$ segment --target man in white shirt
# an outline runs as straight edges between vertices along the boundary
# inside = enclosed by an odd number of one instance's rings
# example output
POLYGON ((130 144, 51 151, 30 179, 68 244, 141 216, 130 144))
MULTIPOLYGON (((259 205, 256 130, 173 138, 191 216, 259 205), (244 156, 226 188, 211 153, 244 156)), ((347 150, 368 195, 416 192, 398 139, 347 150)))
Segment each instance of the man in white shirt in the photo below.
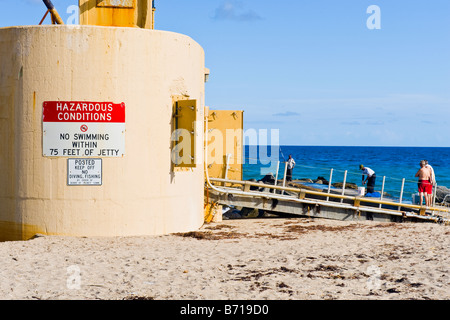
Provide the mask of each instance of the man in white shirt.
POLYGON ((430 164, 429 164, 427 160, 423 160, 425 161, 425 167, 429 169, 431 172, 431 181, 430 181, 433 186, 436 182, 435 179, 435 175, 434 170, 430 164))
POLYGON ((367 181, 367 193, 373 193, 375 185, 376 177, 375 171, 368 167, 364 167, 364 165, 360 165, 360 171, 361 169, 363 173, 362 178, 362 182, 363 186, 367 181), (366 174, 367 178, 365 180, 365 176, 366 174))
POLYGON ((292 173, 293 169, 295 166, 295 162, 291 155, 289 155, 289 158, 287 162, 287 166, 286 181, 292 181, 292 173))

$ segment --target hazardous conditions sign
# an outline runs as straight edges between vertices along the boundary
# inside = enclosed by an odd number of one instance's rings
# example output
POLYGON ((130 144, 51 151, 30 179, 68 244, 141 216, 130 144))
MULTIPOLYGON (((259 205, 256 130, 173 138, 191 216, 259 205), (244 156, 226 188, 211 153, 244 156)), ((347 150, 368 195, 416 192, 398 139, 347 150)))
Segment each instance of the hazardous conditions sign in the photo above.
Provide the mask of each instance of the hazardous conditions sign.
POLYGON ((46 101, 43 105, 43 155, 51 157, 122 157, 125 153, 125 103, 115 104, 111 102, 46 101))

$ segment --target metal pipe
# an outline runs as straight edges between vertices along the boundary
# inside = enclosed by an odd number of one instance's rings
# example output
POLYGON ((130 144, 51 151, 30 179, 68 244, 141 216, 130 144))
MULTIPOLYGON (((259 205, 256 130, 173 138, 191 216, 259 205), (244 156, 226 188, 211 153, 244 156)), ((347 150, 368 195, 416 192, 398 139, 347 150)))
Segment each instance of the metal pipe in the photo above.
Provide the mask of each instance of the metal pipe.
MULTIPOLYGON (((402 179, 402 184, 401 189, 399 202, 401 205, 402 201, 403 195, 404 190, 405 178, 402 179)), ((401 208, 401 206, 399 206, 399 211, 401 208)))
MULTIPOLYGON (((383 179, 381 192, 380 201, 383 201, 384 195, 385 179, 387 177, 383 176, 383 179)), ((382 205, 380 202, 379 208, 383 207, 382 206, 382 205)))
POLYGON ((47 10, 45 14, 39 23, 39 25, 42 25, 43 22, 47 16, 49 12, 49 10, 47 10))
MULTIPOLYGON (((330 175, 328 187, 328 193, 329 195, 331 191, 331 187, 333 172, 333 167, 330 171, 330 175)), ((327 197, 327 202, 329 199, 329 197, 327 197)))
POLYGON ((286 180, 286 176, 287 170, 288 162, 285 163, 284 175, 283 180, 283 185, 281 186, 285 187, 286 180))
POLYGON ((436 201, 437 187, 437 183, 435 183, 433 187, 433 197, 432 206, 435 206, 436 201))
POLYGON ((47 8, 50 12, 56 23, 59 24, 63 25, 64 23, 54 6, 50 0, 43 0, 43 1, 47 8))
MULTIPOLYGON (((347 169, 344 173, 344 177, 342 189, 342 195, 345 195, 346 179, 347 179, 347 169)), ((343 201, 343 199, 341 199, 341 204, 343 201)))
MULTIPOLYGON (((276 175, 275 178, 274 186, 277 186, 278 175, 280 162, 279 160, 277 163, 276 175)), ((274 189, 273 191, 275 194, 276 190, 276 189, 274 189)))

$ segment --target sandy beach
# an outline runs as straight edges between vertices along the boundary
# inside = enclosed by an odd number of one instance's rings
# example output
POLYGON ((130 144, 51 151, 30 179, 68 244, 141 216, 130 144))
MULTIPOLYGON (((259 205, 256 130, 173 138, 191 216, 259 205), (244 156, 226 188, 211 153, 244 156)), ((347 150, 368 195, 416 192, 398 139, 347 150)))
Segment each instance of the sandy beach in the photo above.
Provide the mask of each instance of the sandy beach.
POLYGON ((449 266, 450 262, 450 227, 436 224, 384 223, 370 221, 346 222, 329 220, 264 218, 231 220, 204 225, 198 232, 147 237, 83 238, 40 236, 28 241, 0 243, 0 255, 2 262, 0 273, 0 298, 5 300, 26 299, 41 299, 62 300, 67 299, 106 300, 139 299, 170 300, 174 299, 189 300, 269 299, 274 300, 349 299, 353 300, 390 299, 449 300, 450 296, 449 266))

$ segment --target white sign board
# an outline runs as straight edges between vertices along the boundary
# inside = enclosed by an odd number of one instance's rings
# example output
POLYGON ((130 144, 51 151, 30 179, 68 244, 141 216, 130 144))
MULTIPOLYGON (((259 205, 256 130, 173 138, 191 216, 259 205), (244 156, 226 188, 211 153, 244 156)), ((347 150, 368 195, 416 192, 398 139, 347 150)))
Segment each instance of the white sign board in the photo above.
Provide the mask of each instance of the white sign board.
POLYGON ((43 113, 43 155, 51 157, 122 157, 125 153, 125 104, 116 104, 109 102, 87 102, 65 101, 48 101, 44 102, 43 113))
POLYGON ((88 185, 98 186, 102 185, 102 159, 94 159, 90 158, 84 159, 79 158, 73 159, 68 158, 67 183, 69 185, 79 185, 77 186, 88 185))

